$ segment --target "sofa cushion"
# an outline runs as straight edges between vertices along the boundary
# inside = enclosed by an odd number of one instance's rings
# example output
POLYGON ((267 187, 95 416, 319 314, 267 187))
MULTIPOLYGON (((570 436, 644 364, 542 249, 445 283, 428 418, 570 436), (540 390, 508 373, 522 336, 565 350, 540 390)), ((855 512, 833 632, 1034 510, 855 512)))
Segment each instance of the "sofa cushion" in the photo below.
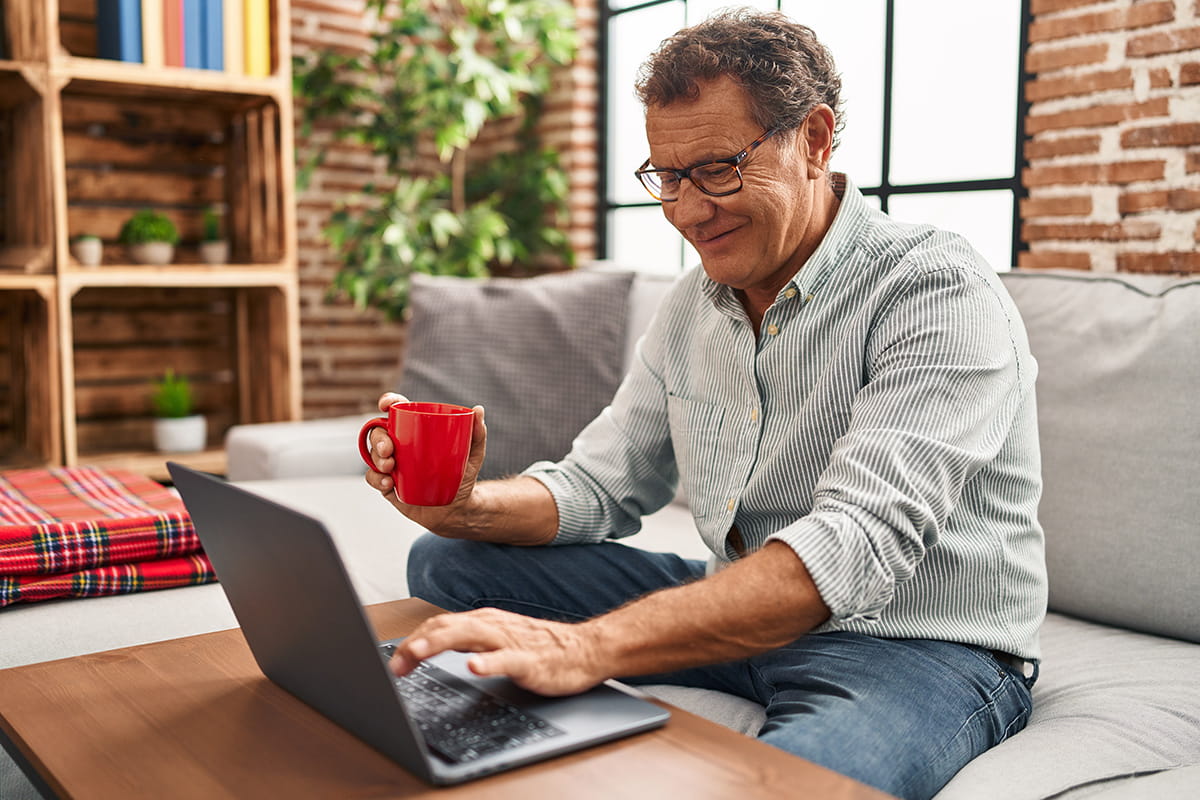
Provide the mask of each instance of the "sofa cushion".
POLYGON ((1200 488, 1195 472, 1200 445, 1200 415, 1196 411, 1196 394, 1200 386, 1200 280, 1167 276, 1107 275, 1017 271, 1002 277, 1021 311, 1039 368, 1037 388, 1044 485, 1039 517, 1045 530, 1050 608, 1073 615, 1136 629, 1200 641, 1200 603, 1195 602, 1200 566, 1197 555, 1200 488))
POLYGON ((609 403, 622 377, 628 298, 633 275, 626 272, 575 271, 523 279, 495 278, 485 280, 417 275, 413 278, 410 299, 412 318, 399 391, 412 400, 485 406, 489 431, 488 452, 481 475, 484 479, 514 474, 538 460, 564 457, 577 433, 609 403))
MULTIPOLYGON (((1059 797, 1061 792, 1107 780, 1200 764, 1200 646, 1179 641, 1105 627, 1057 614, 1049 614, 1042 630, 1044 656, 1039 679, 1033 690, 1034 710, 1026 729, 968 763, 938 795, 938 800, 1019 800, 1023 798, 1059 797)), ((1158 795, 1134 793, 1130 796, 1153 797, 1158 795)))

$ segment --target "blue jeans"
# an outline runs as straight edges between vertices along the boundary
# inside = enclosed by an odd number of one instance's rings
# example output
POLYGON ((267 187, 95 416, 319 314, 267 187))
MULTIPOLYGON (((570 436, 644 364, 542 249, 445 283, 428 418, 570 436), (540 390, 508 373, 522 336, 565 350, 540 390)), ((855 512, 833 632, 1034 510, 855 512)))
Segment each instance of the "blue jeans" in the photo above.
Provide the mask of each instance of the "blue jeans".
MULTIPOLYGON (((902 798, 930 798, 968 761, 1023 728, 1031 711, 1030 680, 983 648, 934 640, 885 639, 854 633, 838 632, 804 636, 791 644, 745 660, 628 679, 637 683, 668 683, 722 691, 750 699, 766 707, 767 721, 758 736, 762 741, 902 798)), ((415 544, 408 561, 408 582, 412 594, 453 612, 489 606, 544 619, 579 621, 604 613, 648 592, 699 579, 704 576, 705 563, 669 554, 650 553, 616 543, 526 548, 450 540, 426 534, 415 544)))

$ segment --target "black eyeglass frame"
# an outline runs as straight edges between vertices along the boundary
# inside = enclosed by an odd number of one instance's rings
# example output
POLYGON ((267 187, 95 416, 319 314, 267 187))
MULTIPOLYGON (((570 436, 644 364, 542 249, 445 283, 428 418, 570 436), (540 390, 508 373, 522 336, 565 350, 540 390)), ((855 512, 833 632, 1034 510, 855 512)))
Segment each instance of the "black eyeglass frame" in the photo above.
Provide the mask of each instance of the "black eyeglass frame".
POLYGON ((740 165, 753 151, 770 138, 784 129, 777 127, 768 129, 745 148, 731 157, 706 162, 681 169, 659 168, 650 168, 650 158, 646 160, 641 167, 634 172, 635 176, 651 196, 661 202, 674 202, 678 200, 678 196, 668 199, 661 197, 648 182, 649 174, 654 173, 669 173, 675 175, 681 183, 684 178, 691 180, 693 185, 707 196, 722 197, 734 194, 743 189, 744 183, 740 169, 740 165), (716 192, 708 190, 700 183, 691 178, 691 172, 718 164, 732 166, 738 181, 737 187, 727 191, 716 192))

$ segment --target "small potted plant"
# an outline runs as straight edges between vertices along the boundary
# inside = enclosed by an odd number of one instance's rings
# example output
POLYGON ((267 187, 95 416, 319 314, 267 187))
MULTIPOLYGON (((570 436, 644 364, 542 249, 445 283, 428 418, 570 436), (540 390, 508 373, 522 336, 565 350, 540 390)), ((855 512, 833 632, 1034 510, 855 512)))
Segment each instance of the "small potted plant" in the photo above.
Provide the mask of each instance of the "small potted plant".
POLYGON ((157 450, 161 452, 196 452, 204 449, 206 442, 206 420, 204 416, 194 413, 194 400, 191 385, 185 376, 177 375, 173 369, 168 369, 160 380, 156 381, 151 399, 157 416, 154 422, 154 439, 157 450))
POLYGON ((75 236, 71 239, 70 248, 71 253, 83 266, 92 267, 99 265, 102 259, 103 244, 100 238, 93 234, 83 233, 75 236))
POLYGON ((203 234, 200 249, 201 257, 204 262, 210 264, 223 264, 228 262, 229 250, 228 242, 223 237, 221 231, 220 217, 215 209, 211 207, 204 210, 203 223, 203 234))
POLYGON ((174 254, 174 246, 178 243, 179 235, 175 224, 166 215, 145 208, 133 215, 123 226, 119 235, 119 241, 127 246, 131 259, 138 264, 151 265, 165 265, 172 261, 174 254))

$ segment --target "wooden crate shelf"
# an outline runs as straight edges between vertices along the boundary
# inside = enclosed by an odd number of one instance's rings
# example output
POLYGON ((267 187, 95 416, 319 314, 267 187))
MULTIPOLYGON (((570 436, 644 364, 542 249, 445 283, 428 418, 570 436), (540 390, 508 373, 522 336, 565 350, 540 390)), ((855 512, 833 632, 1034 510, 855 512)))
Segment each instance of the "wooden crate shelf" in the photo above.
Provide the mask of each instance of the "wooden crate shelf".
POLYGON ((255 77, 219 71, 125 63, 96 58, 96 0, 3 0, 6 60, 0 60, 0 467, 88 463, 125 467, 163 478, 167 457, 213 471, 224 470, 223 436, 232 424, 298 418, 300 377, 288 0, 271 0, 271 75, 255 77), (166 455, 152 452, 151 382, 169 368, 187 376, 195 389, 197 408, 208 418, 209 448, 202 453, 166 455), (133 263, 117 236, 126 219, 143 207, 162 211, 174 221, 182 236, 171 264, 154 268, 133 263), (199 249, 204 215, 218 210, 230 248, 229 264, 205 264, 199 249), (81 232, 100 236, 105 250, 99 266, 83 266, 71 255, 70 240, 81 232))

